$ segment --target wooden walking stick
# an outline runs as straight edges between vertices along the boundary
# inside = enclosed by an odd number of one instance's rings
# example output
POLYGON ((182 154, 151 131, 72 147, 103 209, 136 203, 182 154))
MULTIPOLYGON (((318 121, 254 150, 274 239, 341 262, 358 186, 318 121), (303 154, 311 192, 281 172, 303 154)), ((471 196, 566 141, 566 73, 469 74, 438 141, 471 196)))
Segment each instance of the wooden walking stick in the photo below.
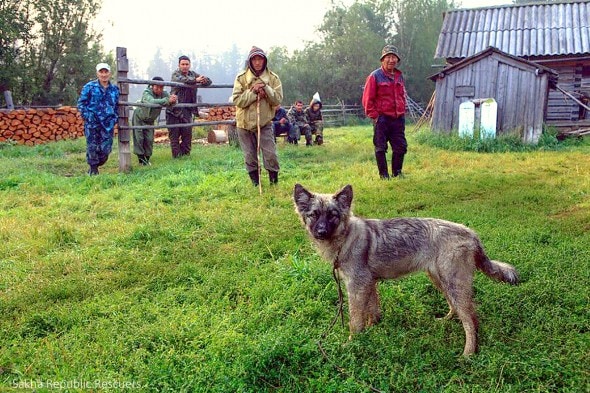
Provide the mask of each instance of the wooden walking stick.
POLYGON ((257 167, 258 173, 258 178, 259 192, 261 196, 262 194, 261 168, 260 145, 261 132, 260 121, 260 97, 258 94, 257 99, 257 104, 256 108, 257 114, 257 155, 258 169, 257 167))

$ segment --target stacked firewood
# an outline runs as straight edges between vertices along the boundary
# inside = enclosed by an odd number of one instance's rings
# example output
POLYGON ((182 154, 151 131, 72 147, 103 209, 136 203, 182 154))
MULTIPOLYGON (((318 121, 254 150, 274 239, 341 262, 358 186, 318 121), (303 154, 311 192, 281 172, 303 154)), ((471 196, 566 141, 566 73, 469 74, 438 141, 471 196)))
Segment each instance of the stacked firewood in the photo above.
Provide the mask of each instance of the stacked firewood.
POLYGON ((235 106, 223 106, 221 107, 215 107, 209 108, 206 118, 207 121, 230 120, 235 119, 236 110, 235 106))
POLYGON ((0 111, 0 143, 10 141, 31 146, 44 143, 66 139, 72 139, 84 136, 84 123, 76 108, 74 107, 63 106, 58 108, 26 109, 20 109, 8 111, 4 110, 0 111))

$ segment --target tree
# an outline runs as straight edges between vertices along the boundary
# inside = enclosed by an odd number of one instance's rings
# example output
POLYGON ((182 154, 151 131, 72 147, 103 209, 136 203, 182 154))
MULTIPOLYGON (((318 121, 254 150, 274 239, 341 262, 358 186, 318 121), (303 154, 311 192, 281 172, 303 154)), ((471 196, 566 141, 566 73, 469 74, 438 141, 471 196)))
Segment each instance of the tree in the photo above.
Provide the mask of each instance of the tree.
POLYGON ((392 0, 389 6, 391 7, 388 12, 392 16, 393 44, 397 46, 403 55, 400 67, 404 72, 408 94, 417 101, 428 102, 434 90, 434 85, 426 78, 436 72, 432 69, 433 57, 442 25, 442 18, 443 12, 451 8, 455 8, 454 2, 445 0, 415 0, 411 1, 399 0, 392 0))
POLYGON ((327 12, 319 29, 320 42, 308 42, 303 50, 294 52, 287 61, 282 60, 278 69, 287 102, 312 96, 315 91, 319 91, 323 99, 332 102, 359 103, 366 76, 373 70, 380 66, 379 57, 381 50, 386 43, 396 45, 402 56, 400 67, 404 72, 408 92, 415 100, 428 101, 435 86, 426 78, 433 73, 431 66, 442 23, 442 12, 454 7, 454 2, 445 0, 366 0, 356 2, 349 7, 335 5, 327 12))
POLYGON ((322 42, 308 43, 303 51, 295 51, 289 62, 284 62, 280 68, 280 74, 285 94, 286 102, 292 102, 296 99, 308 100, 317 91, 330 102, 360 103, 365 77, 368 71, 377 67, 379 62, 374 59, 383 46, 388 35, 389 22, 380 3, 374 0, 370 0, 364 3, 357 2, 348 8, 337 5, 327 12, 318 32, 322 42))
POLYGON ((77 91, 88 79, 89 74, 94 77, 94 66, 97 62, 102 61, 99 46, 100 35, 94 32, 90 27, 90 22, 96 15, 99 9, 97 0, 38 0, 30 3, 34 10, 34 20, 39 29, 37 36, 37 45, 30 48, 29 55, 30 62, 33 67, 34 85, 37 89, 30 98, 32 103, 41 105, 70 102, 77 96, 77 91))
POLYGON ((27 9, 23 1, 12 0, 0 2, 0 40, 0 92, 11 89, 15 83, 15 75, 19 69, 17 61, 22 52, 22 45, 29 40, 31 24, 28 19, 27 15, 27 9))
POLYGON ((99 10, 100 0, 9 0, 0 4, 0 22, 2 22, 2 37, 0 41, 0 61, 9 65, 2 64, 0 78, 14 93, 15 102, 22 104, 50 105, 61 104, 74 104, 81 86, 89 80, 95 77, 95 64, 104 61, 113 62, 112 57, 105 56, 99 43, 101 36, 91 28, 91 22, 99 10))

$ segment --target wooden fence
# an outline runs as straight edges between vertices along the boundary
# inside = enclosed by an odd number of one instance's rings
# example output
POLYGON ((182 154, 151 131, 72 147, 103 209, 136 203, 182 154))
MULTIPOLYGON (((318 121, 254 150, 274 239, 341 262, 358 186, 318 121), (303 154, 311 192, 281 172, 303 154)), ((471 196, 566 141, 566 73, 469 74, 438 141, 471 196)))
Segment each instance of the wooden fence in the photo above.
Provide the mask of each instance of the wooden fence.
MULTIPOLYGON (((130 84, 162 85, 162 86, 198 88, 233 88, 233 85, 213 84, 209 86, 197 86, 184 84, 175 82, 128 79, 129 64, 126 48, 118 47, 116 49, 117 72, 116 81, 120 91, 120 95, 118 111, 119 121, 118 120, 119 172, 128 172, 131 167, 131 149, 130 142, 132 129, 147 129, 202 126, 224 124, 235 125, 235 120, 215 121, 202 121, 190 123, 147 126, 131 126, 129 123, 130 106, 157 107, 161 107, 160 105, 132 102, 128 101, 130 84)), ((175 105, 177 107, 218 107, 227 106, 227 103, 206 103, 190 104, 180 103, 175 105)))
MULTIPOLYGON (((130 107, 160 107, 160 105, 132 102, 128 101, 130 84, 158 85, 176 87, 188 87, 197 89, 206 88, 233 88, 233 84, 213 84, 209 86, 201 86, 187 85, 175 82, 132 79, 128 78, 129 65, 126 48, 117 47, 116 51, 117 59, 117 70, 116 81, 121 93, 118 110, 119 120, 118 124, 119 162, 119 172, 128 172, 131 167, 131 149, 130 142, 132 129, 153 129, 177 127, 226 125, 235 126, 235 120, 200 121, 182 124, 161 124, 150 126, 130 126, 129 120, 130 107)), ((364 119, 364 113, 361 105, 352 105, 338 104, 336 105, 323 105, 322 109, 325 125, 334 126, 347 124, 352 120, 364 119)), ((197 107, 202 108, 227 107, 229 103, 208 103, 203 102, 196 104, 176 104, 176 107, 197 107)), ((232 135, 227 135, 232 140, 232 135)))
MULTIPOLYGON (((116 53, 117 71, 116 82, 120 90, 120 97, 118 109, 118 122, 119 172, 128 172, 131 167, 131 129, 156 129, 176 127, 197 126, 210 126, 223 125, 230 126, 228 134, 230 141, 237 138, 230 130, 235 130, 235 119, 207 121, 197 121, 192 123, 174 124, 166 124, 162 123, 150 126, 131 126, 129 120, 131 107, 150 107, 154 108, 161 107, 160 105, 135 102, 129 102, 129 84, 158 85, 174 87, 187 87, 196 89, 205 88, 233 88, 233 84, 213 84, 209 86, 197 86, 168 81, 141 80, 128 78, 129 64, 126 48, 116 47, 116 53)), ((365 118, 363 108, 359 105, 347 105, 341 103, 337 104, 323 104, 322 112, 326 126, 336 126, 345 125, 365 118)), ((67 134, 61 131, 53 131, 55 124, 47 128, 57 135, 51 135, 50 131, 40 130, 46 140, 57 140, 69 137, 83 136, 83 124, 78 113, 75 113, 76 122, 68 120, 77 131, 76 133, 70 129, 67 134)), ((213 108, 228 107, 228 103, 211 103, 202 102, 195 104, 178 103, 175 107, 186 107, 213 108)), ((8 113, 13 117, 20 116, 17 112, 13 113, 10 107, 8 113)), ((0 130, 8 126, 8 122, 2 122, 0 130)), ((50 123, 58 123, 61 118, 56 121, 51 120, 50 123)), ((76 112, 75 108, 71 108, 72 112, 76 112)), ((9 104, 12 108, 12 99, 9 104)), ((29 144, 34 143, 31 139, 29 144)))
POLYGON ((346 105, 342 103, 341 104, 331 105, 326 104, 322 106, 322 114, 325 126, 339 126, 347 124, 352 120, 356 120, 364 118, 364 113, 363 109, 361 105, 346 105))

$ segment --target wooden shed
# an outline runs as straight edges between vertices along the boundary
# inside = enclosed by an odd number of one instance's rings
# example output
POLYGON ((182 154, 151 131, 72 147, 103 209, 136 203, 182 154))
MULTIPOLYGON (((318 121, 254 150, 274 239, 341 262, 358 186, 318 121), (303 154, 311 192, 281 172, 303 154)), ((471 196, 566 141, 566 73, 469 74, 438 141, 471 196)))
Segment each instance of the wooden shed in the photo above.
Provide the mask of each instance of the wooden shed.
MULTIPOLYGON (((566 130, 590 128, 590 111, 588 107, 590 100, 590 0, 578 0, 538 4, 508 5, 480 8, 451 10, 443 14, 443 22, 434 58, 444 59, 448 67, 452 66, 485 50, 489 47, 495 47, 506 54, 553 69, 559 74, 557 88, 549 91, 544 123, 566 130)), ((437 86, 437 98, 445 93, 439 91, 437 86)), ((504 92, 512 92, 513 86, 504 92)))
POLYGON ((550 86, 555 86, 557 75, 556 71, 532 62, 510 55, 490 46, 489 48, 448 67, 430 78, 436 83, 436 97, 434 104, 432 127, 434 130, 448 132, 458 128, 460 103, 471 100, 477 104, 483 99, 492 98, 496 100, 498 109, 497 126, 497 133, 518 133, 525 142, 536 143, 541 135, 546 108, 547 99, 550 86))

